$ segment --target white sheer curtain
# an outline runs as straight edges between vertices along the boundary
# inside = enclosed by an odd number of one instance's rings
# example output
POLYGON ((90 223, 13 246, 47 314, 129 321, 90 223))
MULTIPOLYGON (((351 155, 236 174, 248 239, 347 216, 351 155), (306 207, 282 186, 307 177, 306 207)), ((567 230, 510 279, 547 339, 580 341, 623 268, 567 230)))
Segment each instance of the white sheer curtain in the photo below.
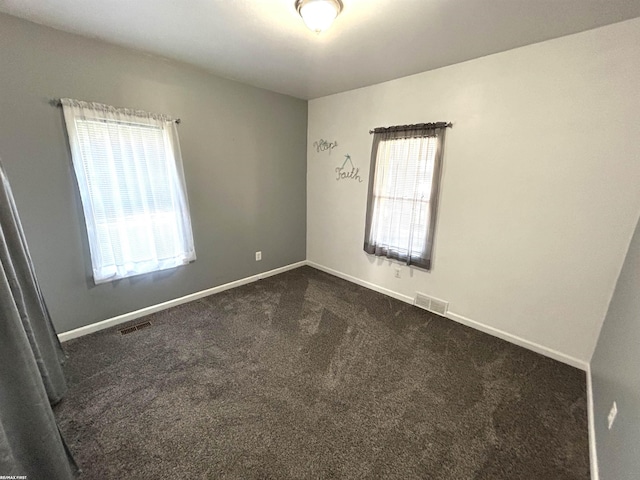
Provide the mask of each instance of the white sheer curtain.
POLYGON ((62 98, 62 102, 76 177, 80 192, 87 229, 95 284, 186 264, 196 259, 177 131, 175 122, 167 116, 62 98))

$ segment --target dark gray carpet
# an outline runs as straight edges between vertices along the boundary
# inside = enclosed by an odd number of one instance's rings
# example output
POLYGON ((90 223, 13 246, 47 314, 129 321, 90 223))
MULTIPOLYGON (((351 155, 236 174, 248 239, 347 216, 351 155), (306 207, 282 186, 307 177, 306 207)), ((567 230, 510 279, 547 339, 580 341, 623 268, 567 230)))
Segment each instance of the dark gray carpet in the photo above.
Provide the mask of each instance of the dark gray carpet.
POLYGON ((585 373, 306 266, 286 273, 149 316, 154 326, 122 337, 115 328, 67 342, 70 389, 65 400, 55 408, 60 427, 84 472, 83 479, 329 479, 334 478, 568 480, 589 478, 585 373))

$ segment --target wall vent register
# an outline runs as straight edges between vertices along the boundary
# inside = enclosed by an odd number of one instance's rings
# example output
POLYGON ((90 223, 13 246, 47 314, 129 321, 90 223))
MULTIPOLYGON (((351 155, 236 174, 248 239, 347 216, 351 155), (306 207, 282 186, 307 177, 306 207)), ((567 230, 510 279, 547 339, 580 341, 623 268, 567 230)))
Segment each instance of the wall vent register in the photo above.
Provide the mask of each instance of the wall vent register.
POLYGON ((146 321, 139 324, 124 328, 120 330, 119 331, 121 335, 124 335, 132 333, 152 326, 151 322, 150 321, 146 321))
POLYGON ((448 308, 448 302, 431 297, 421 293, 417 293, 414 301, 414 305, 424 309, 442 316, 446 315, 448 308))

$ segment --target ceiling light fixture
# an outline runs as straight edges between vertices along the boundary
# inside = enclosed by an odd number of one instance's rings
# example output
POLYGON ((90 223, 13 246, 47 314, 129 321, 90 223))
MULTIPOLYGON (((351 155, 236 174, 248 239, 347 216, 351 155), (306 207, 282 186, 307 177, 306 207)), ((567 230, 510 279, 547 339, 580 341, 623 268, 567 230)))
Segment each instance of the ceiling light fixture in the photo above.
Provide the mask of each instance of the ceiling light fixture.
POLYGON ((339 13, 342 11, 343 5, 341 0, 296 0, 295 7, 305 23, 312 31, 319 33, 329 28, 339 13))

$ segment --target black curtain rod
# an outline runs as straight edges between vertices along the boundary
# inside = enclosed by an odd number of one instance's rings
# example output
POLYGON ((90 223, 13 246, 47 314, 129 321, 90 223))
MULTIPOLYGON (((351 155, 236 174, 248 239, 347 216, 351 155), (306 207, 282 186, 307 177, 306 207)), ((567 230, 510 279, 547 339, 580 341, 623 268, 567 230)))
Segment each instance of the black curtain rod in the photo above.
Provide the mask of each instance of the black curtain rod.
MULTIPOLYGON (((59 107, 63 106, 62 105, 61 99, 51 99, 49 102, 52 106, 59 107)), ((177 124, 180 124, 182 119, 178 118, 173 121, 177 124)))
POLYGON ((448 128, 452 128, 453 124, 449 122, 438 122, 436 123, 425 123, 421 124, 407 125, 387 127, 378 127, 374 129, 369 131, 370 134, 387 132, 408 131, 418 130, 425 129, 448 128))

